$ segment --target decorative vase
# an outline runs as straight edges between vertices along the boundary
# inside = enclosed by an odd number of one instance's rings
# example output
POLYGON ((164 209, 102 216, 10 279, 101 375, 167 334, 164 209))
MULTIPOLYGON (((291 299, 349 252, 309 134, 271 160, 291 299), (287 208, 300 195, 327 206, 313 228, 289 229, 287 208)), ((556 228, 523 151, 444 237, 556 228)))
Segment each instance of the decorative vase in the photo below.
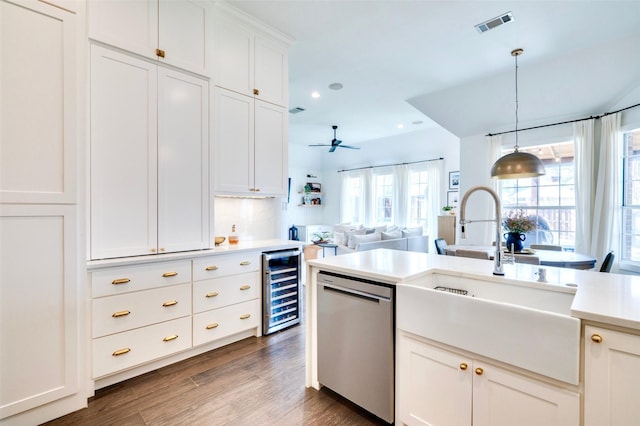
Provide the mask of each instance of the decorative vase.
POLYGON ((510 251, 513 245, 513 251, 518 252, 522 251, 523 247, 523 243, 522 242, 526 239, 526 235, 518 232, 509 232, 505 234, 507 250, 510 251))

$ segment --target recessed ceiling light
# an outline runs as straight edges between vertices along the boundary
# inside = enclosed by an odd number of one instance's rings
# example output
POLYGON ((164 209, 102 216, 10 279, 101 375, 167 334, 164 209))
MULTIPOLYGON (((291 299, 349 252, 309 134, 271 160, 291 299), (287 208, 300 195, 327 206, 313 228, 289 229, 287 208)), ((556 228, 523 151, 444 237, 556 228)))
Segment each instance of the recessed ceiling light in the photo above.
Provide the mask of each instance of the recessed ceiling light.
POLYGON ((328 88, 332 90, 339 90, 343 88, 343 84, 337 82, 329 85, 328 88))
POLYGON ((398 124, 397 127, 398 129, 402 129, 404 128, 404 124, 400 123, 402 124, 398 124))
POLYGON ((319 92, 315 91, 311 93, 311 97, 314 98, 319 98, 320 96, 319 92))

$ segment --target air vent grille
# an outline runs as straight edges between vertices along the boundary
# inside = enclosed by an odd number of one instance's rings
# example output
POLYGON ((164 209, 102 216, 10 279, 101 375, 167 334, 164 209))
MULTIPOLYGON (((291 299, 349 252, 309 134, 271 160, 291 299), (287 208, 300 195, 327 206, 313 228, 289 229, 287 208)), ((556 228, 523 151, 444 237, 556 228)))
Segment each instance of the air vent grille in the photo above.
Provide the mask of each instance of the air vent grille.
POLYGON ((305 109, 300 107, 295 107, 293 108, 292 108, 288 111, 292 114, 296 114, 305 111, 305 109))
POLYGON ((475 25, 475 27, 481 34, 495 28, 506 23, 510 22, 514 20, 513 16, 511 12, 506 12, 506 13, 479 24, 475 25))

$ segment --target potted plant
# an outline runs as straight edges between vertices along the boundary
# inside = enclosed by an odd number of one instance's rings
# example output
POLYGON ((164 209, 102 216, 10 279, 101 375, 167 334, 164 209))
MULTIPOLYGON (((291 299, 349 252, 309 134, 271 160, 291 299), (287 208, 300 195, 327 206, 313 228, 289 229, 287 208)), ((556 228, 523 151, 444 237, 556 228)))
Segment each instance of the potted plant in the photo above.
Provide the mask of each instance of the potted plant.
POLYGON ((454 207, 452 206, 446 205, 442 207, 442 211, 449 214, 454 215, 454 207))
POLYGON ((522 210, 512 211, 511 211, 505 216, 502 222, 503 227, 507 232, 505 235, 507 248, 513 247, 514 251, 522 251, 523 245, 522 243, 526 238, 525 234, 537 228, 536 222, 522 210))
POLYGON ((329 232, 317 232, 312 234, 312 242, 315 244, 320 244, 329 243, 330 241, 331 233, 329 232))

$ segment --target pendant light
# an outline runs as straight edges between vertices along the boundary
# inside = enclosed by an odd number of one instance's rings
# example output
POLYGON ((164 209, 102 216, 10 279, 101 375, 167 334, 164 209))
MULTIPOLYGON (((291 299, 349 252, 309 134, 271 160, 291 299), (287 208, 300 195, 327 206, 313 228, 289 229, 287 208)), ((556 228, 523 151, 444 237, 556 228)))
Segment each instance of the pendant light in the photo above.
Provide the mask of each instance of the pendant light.
POLYGON ((491 177, 495 179, 515 179, 541 176, 545 174, 545 169, 543 164, 537 156, 526 152, 520 152, 518 144, 518 82, 517 78, 518 62, 518 57, 523 53, 523 49, 515 49, 510 53, 515 59, 515 80, 516 108, 515 143, 514 152, 506 155, 498 159, 491 168, 491 177))

